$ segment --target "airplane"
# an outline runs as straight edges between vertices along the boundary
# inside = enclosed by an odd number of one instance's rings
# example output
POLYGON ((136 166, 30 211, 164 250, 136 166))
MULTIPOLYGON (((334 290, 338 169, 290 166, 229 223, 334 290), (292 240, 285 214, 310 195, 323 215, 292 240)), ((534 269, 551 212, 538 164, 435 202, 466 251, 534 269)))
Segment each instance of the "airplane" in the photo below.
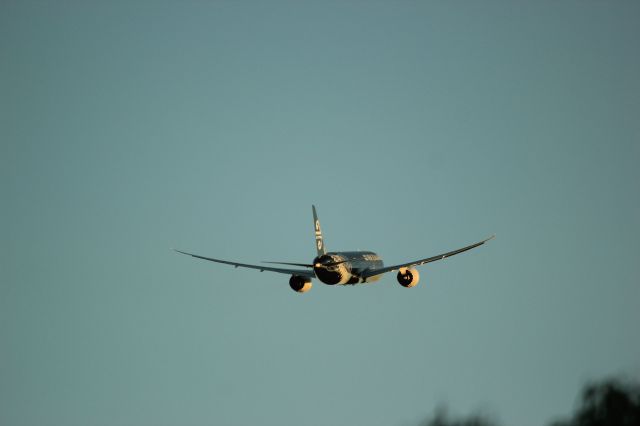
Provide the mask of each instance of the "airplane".
POLYGON ((316 278, 326 285, 351 285, 369 283, 379 280, 383 274, 392 271, 398 271, 397 280, 400 285, 406 288, 411 288, 418 284, 420 277, 419 273, 415 267, 446 258, 475 248, 494 238, 495 234, 481 241, 453 251, 401 264, 385 267, 379 255, 370 251, 327 252, 324 243, 323 236, 315 206, 312 205, 317 255, 311 264, 284 262, 262 262, 265 263, 301 267, 306 269, 292 269, 240 263, 197 255, 174 249, 176 252, 197 258, 219 263, 231 265, 237 268, 242 267, 291 275, 289 282, 291 289, 299 293, 304 293, 312 289, 312 279, 316 278))

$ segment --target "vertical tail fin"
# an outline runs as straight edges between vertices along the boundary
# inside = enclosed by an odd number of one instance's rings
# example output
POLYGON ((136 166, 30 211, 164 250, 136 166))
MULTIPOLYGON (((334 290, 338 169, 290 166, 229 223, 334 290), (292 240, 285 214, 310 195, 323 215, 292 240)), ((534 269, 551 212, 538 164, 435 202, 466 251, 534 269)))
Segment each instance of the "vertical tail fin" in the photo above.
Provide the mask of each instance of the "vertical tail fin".
POLYGON ((326 251, 324 245, 322 233, 319 220, 317 215, 315 206, 312 205, 314 224, 315 238, 316 242, 317 256, 321 256, 326 254, 326 251))

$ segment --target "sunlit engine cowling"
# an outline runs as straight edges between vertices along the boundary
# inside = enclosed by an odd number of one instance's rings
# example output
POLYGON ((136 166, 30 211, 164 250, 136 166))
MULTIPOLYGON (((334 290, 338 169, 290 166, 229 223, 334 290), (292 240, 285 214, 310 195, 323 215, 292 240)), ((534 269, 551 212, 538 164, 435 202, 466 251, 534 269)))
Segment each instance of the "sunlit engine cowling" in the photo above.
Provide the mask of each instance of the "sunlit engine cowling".
POLYGON ((416 269, 412 268, 401 268, 397 275, 397 279, 400 284, 404 287, 409 288, 413 287, 418 284, 420 278, 419 273, 416 269))
POLYGON ((312 287, 312 283, 310 278, 303 277, 292 275, 289 281, 290 286, 293 290, 297 292, 302 293, 309 291, 312 287))

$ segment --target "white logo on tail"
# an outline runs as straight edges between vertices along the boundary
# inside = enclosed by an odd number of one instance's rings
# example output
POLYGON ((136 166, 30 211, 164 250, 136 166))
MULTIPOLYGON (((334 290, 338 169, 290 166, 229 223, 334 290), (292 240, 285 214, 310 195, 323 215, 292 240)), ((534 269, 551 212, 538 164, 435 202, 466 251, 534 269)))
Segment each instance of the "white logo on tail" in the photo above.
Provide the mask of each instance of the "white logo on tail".
POLYGON ((317 247, 318 251, 323 249, 322 235, 320 227, 320 223, 317 219, 315 222, 315 232, 317 243, 317 247))

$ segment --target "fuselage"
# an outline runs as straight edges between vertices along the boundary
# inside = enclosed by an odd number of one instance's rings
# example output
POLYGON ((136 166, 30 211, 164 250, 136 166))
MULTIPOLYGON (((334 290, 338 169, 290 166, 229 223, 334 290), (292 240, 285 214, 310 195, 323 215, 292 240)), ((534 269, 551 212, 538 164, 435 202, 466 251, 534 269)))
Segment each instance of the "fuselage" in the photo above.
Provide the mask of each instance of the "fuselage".
POLYGON ((334 285, 342 285, 376 281, 380 276, 374 276, 364 279, 360 276, 366 269, 378 269, 383 267, 383 262, 378 254, 368 251, 351 251, 347 252, 330 252, 315 258, 313 262, 313 267, 316 277, 325 284, 334 285))

